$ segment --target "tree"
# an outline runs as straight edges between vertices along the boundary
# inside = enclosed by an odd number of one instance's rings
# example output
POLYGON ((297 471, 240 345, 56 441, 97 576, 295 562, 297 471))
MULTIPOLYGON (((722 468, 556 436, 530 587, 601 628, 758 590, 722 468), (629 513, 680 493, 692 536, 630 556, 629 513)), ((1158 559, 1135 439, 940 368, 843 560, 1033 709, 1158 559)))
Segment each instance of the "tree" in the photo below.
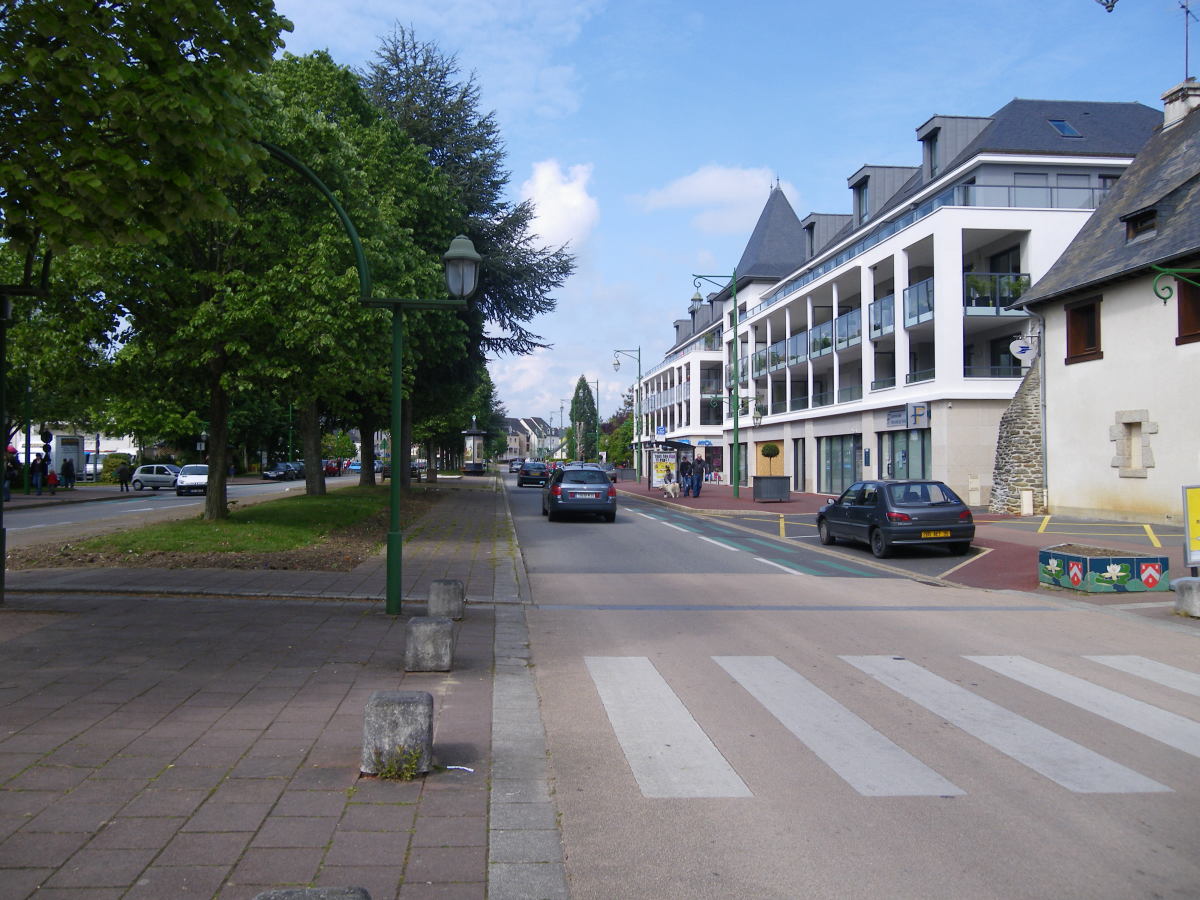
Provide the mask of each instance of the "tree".
POLYGON ((780 449, 778 445, 773 443, 766 443, 760 447, 760 453, 768 462, 768 475, 773 474, 773 462, 774 458, 778 457, 780 453, 780 449))
POLYGON ((598 459, 597 435, 596 434, 598 418, 595 398, 585 376, 581 375, 578 380, 572 400, 570 413, 572 422, 577 431, 578 454, 575 458, 587 460, 598 459))
POLYGON ((529 202, 513 205, 503 198, 510 174, 503 169, 504 151, 494 114, 479 112, 479 89, 473 75, 461 81, 456 57, 444 55, 434 43, 418 41, 411 29, 399 27, 381 40, 381 46, 363 78, 370 97, 424 149, 429 160, 449 180, 467 218, 466 231, 485 260, 479 291, 462 317, 470 329, 470 348, 477 360, 492 353, 528 353, 547 345, 525 327, 535 316, 553 311, 556 303, 549 295, 574 272, 574 259, 565 248, 538 248, 530 228, 535 211, 529 202), (494 327, 485 333, 484 328, 489 322, 494 327))
POLYGON ((207 3, 148 3, 137 0, 8 0, 0 5, 0 186, 0 221, 7 237, 23 247, 33 246, 40 231, 54 248, 119 240, 158 241, 181 226, 231 214, 226 187, 251 172, 262 153, 253 143, 264 100, 251 75, 266 68, 290 22, 275 13, 272 0, 213 0, 207 3))

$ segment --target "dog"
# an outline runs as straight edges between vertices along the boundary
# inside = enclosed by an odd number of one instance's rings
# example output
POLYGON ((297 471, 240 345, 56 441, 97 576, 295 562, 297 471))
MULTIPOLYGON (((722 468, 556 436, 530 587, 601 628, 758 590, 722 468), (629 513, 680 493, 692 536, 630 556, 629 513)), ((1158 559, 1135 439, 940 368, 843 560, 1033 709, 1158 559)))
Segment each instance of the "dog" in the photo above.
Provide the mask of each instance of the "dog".
POLYGON ((664 498, 669 498, 678 499, 680 494, 679 484, 673 481, 665 484, 663 487, 664 498))

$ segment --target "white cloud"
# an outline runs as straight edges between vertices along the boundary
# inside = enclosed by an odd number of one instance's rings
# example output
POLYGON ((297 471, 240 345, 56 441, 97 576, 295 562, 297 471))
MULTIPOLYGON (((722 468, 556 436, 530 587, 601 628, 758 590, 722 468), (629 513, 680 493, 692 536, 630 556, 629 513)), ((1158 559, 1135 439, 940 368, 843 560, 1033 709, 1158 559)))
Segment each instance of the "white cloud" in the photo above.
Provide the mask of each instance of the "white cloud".
POLYGON ((590 164, 572 165, 565 171, 557 160, 551 159, 534 163, 531 177, 522 184, 520 190, 522 199, 532 200, 536 209, 536 218, 533 224, 534 229, 546 245, 555 247, 568 242, 573 250, 579 250, 600 218, 597 199, 588 193, 588 184, 593 168, 590 164))
MULTIPOLYGON (((696 229, 705 234, 748 234, 757 220, 776 178, 775 173, 765 168, 750 169, 727 167, 710 164, 634 199, 648 212, 666 209, 695 209, 691 222, 696 229)), ((789 182, 782 182, 781 187, 794 205, 795 189, 789 182)))

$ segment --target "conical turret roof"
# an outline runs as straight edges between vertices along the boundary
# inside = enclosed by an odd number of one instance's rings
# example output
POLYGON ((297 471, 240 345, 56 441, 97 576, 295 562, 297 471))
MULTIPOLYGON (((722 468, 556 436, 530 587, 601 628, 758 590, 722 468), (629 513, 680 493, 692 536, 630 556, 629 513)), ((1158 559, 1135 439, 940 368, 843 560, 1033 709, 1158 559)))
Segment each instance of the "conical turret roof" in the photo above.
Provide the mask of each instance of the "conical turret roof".
POLYGON ((801 265, 803 250, 803 231, 800 221, 778 184, 772 190, 745 248, 736 270, 739 282, 746 278, 779 279, 789 274, 801 265))

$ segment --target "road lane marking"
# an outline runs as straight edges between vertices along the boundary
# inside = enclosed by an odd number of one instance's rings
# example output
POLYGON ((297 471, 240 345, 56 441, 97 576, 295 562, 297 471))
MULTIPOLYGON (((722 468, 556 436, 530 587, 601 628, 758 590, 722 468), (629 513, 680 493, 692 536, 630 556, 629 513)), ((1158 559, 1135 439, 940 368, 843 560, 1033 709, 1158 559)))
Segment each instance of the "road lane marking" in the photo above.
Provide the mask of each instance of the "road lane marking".
POLYGON ((911 755, 830 696, 774 657, 733 656, 712 658, 733 678, 821 760, 861 795, 875 797, 908 796, 944 796, 961 795, 965 792, 911 755))
POLYGON ((695 532, 689 529, 664 521, 659 522, 666 527, 688 534, 695 534, 695 532))
POLYGON ((1020 656, 966 656, 965 658, 1000 674, 1193 756, 1200 757, 1200 723, 1069 674, 1020 656))
POLYGON ((1200 696, 1200 674, 1192 672, 1135 655, 1096 655, 1084 658, 1101 664, 1195 696, 1200 696))
POLYGON ((1171 789, 1053 732, 906 660, 887 656, 840 656, 843 660, 981 741, 1069 790, 1080 793, 1136 793, 1167 792, 1171 789))
POLYGON ((644 657, 585 657, 585 662, 619 743, 643 795, 652 798, 745 798, 753 795, 649 660, 644 657))
POLYGON ((733 551, 741 551, 743 548, 715 539, 700 535, 699 539, 725 549, 733 551))
POLYGON ((804 570, 797 567, 789 566, 782 563, 760 557, 753 557, 757 561, 775 567, 791 575, 799 575, 803 574, 814 575, 815 573, 804 570))
POLYGON ((1162 546, 1159 540, 1153 530, 1150 524, 1144 524, 1145 532, 1153 547, 1157 548, 1161 548, 1162 546))

